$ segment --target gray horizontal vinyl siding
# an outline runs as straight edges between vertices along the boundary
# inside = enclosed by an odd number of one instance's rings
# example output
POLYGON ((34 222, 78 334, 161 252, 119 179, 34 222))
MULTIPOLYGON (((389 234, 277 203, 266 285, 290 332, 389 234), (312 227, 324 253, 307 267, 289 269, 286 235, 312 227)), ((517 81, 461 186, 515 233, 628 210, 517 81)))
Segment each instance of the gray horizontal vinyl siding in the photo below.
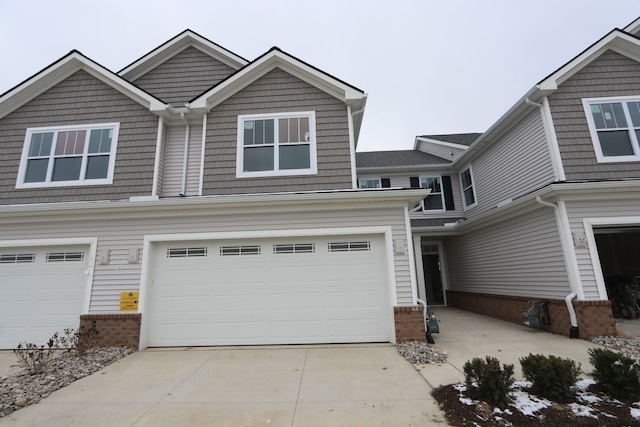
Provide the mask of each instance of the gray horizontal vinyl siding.
POLYGON ((453 161, 461 154, 465 151, 464 149, 429 143, 430 142, 421 141, 420 143, 419 150, 426 153, 434 155, 447 160, 453 161))
MULTIPOLYGON (((615 200, 569 201, 566 202, 566 207, 572 233, 585 233, 583 219, 588 218, 605 218, 628 217, 636 217, 640 216, 640 198, 635 200, 615 200)), ((581 281, 585 294, 585 299, 590 300, 595 300, 599 299, 593 265, 591 259, 589 248, 575 248, 576 256, 579 268, 581 281)))
MULTIPOLYGON (((481 213, 495 208, 497 204, 509 198, 516 198, 554 181, 554 175, 546 138, 539 110, 532 108, 531 113, 523 119, 513 128, 471 162, 472 172, 477 205, 465 212, 467 216, 472 217, 481 213)), ((466 168, 466 164, 461 167, 466 168)))
MULTIPOLYGON (((120 292, 139 291, 141 276, 141 264, 128 264, 129 248, 142 248, 144 235, 187 233, 201 233, 243 231, 281 230, 316 228, 391 226, 394 239, 406 239, 403 208, 382 208, 371 205, 359 210, 319 210, 287 214, 282 211, 251 213, 224 213, 212 211, 196 215, 176 215, 159 217, 74 219, 65 221, 57 220, 35 223, 0 223, 0 240, 47 239, 82 237, 98 237, 98 251, 110 249, 110 263, 106 265, 91 263, 95 265, 94 280, 91 297, 90 313, 111 313, 119 311, 120 292)), ((408 255, 395 255, 394 260, 399 305, 410 305, 412 300, 408 255)))
POLYGON ((625 96, 640 96, 640 63, 609 50, 559 86, 558 90, 548 97, 562 160, 567 180, 598 180, 632 178, 640 176, 640 162, 598 163, 589 130, 585 111, 582 102, 582 98, 591 98, 625 96))
POLYGON ((137 79, 133 83, 150 93, 166 102, 175 105, 180 105, 191 100, 232 74, 235 70, 229 66, 193 47, 188 47, 152 70, 137 79))
POLYGON ((0 204, 19 204, 90 200, 120 199, 151 194, 158 124, 158 118, 152 115, 148 109, 83 71, 79 71, 74 74, 0 120, 0 204), (72 125, 79 125, 120 122, 113 185, 66 187, 53 187, 41 189, 15 189, 27 128, 72 125))
POLYGON ((570 291, 569 284, 555 218, 554 210, 547 208, 541 208, 505 221, 457 236, 447 238, 446 247, 450 279, 450 289, 459 291, 545 298, 564 298, 570 291))
POLYGON ((243 193, 253 193, 341 189, 352 188, 347 110, 344 103, 312 86, 279 69, 274 69, 215 108, 209 113, 207 122, 204 182, 204 195, 243 193), (238 140, 237 124, 239 115, 252 114, 261 114, 298 111, 316 111, 317 175, 278 176, 259 178, 236 178, 236 168, 238 140))

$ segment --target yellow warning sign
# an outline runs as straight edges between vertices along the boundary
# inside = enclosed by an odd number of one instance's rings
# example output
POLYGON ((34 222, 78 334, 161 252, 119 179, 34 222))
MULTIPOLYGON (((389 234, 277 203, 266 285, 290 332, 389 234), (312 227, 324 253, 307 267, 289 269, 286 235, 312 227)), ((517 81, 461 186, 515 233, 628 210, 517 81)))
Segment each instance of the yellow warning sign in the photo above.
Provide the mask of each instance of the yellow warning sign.
POLYGON ((120 305, 120 311, 138 311, 138 302, 139 292, 121 292, 120 305))

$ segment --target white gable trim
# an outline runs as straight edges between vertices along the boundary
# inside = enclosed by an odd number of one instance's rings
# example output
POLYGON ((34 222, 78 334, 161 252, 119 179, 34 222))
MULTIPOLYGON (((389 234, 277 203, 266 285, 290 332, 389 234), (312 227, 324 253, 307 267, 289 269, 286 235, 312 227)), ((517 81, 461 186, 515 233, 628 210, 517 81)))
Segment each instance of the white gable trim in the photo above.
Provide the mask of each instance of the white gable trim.
POLYGON ((614 30, 569 62, 539 83, 536 87, 541 90, 556 90, 558 86, 570 78, 605 52, 611 50, 628 57, 640 63, 640 40, 619 30, 614 30))
POLYGON ((450 142, 421 137, 417 136, 415 140, 414 146, 414 150, 419 150, 419 145, 420 141, 434 144, 465 150, 469 148, 469 146, 450 142))
POLYGON ((162 111, 166 110, 166 105, 149 94, 115 75, 103 67, 90 60, 78 52, 75 51, 35 75, 3 95, 0 99, 0 119, 33 99, 78 71, 82 70, 153 111, 162 111))
POLYGON ((628 33, 634 34, 639 31, 640 31, 640 18, 637 18, 637 19, 630 23, 630 24, 623 28, 623 32, 624 31, 628 33))
POLYGON ((166 43, 155 49, 117 73, 119 75, 133 82, 140 77, 179 53, 189 47, 193 47, 233 68, 237 70, 245 66, 249 61, 223 48, 201 36, 189 30, 187 30, 166 43))
POLYGON ((199 97, 190 104, 190 109, 202 112, 207 112, 236 93, 274 69, 278 68, 308 83, 346 103, 359 106, 364 103, 365 94, 358 90, 318 70, 274 48, 266 54, 237 73, 199 97))

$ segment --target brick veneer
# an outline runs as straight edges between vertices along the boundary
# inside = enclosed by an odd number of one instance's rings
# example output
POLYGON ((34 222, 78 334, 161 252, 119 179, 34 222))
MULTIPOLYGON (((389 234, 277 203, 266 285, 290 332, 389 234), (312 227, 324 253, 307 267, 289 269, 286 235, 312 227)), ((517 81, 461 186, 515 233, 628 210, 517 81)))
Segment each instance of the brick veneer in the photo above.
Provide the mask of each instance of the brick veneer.
MULTIPOLYGON (((531 300, 547 302, 549 310, 550 325, 542 324, 541 329, 554 333, 569 336, 571 326, 569 313, 565 301, 561 299, 542 299, 538 298, 464 292, 447 290, 447 301, 449 306, 508 321, 515 323, 522 324, 522 317, 521 313, 527 310, 527 303, 531 300)), ((612 313, 611 302, 607 300, 591 301, 580 301, 574 300, 573 305, 575 309, 579 330, 579 338, 588 339, 598 336, 617 336, 617 331, 612 313)))
POLYGON ((121 314, 86 314, 80 316, 80 327, 90 327, 93 320, 96 321, 96 327, 98 330, 98 346, 123 346, 133 348, 137 350, 139 346, 141 318, 141 313, 123 313, 121 314))
POLYGON ((400 343, 408 341, 426 341, 426 337, 424 321, 423 308, 420 306, 394 306, 394 312, 396 336, 396 342, 400 343))

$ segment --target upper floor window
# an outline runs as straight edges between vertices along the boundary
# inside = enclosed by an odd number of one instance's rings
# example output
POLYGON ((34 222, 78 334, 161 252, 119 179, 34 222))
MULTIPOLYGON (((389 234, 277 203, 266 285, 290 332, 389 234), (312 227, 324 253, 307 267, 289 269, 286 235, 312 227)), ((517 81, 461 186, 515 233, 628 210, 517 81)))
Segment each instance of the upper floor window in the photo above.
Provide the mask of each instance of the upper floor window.
POLYGON ((380 178, 360 178, 359 181, 359 188, 363 189, 378 188, 382 188, 382 183, 380 178))
POLYGON ((285 113, 269 115, 252 115, 238 116, 238 146, 237 177, 252 177, 282 175, 317 174, 316 153, 315 112, 305 112, 303 113, 285 113))
POLYGON ((47 128, 28 128, 22 156, 16 188, 31 188, 61 186, 112 184, 119 124, 99 124, 101 125, 71 126, 66 126, 47 128))
POLYGON ((587 116, 590 131, 598 162, 640 161, 640 97, 622 97, 620 98, 592 99, 583 100, 587 116))
POLYGON ((430 194, 423 200, 422 205, 424 211, 433 211, 444 210, 444 196, 442 186, 442 181, 440 176, 420 176, 420 184, 421 188, 427 188, 431 190, 430 194))
POLYGON ((469 208, 476 205, 476 198, 475 193, 472 173, 471 166, 469 166, 460 173, 460 179, 461 187, 463 195, 463 204, 465 209, 469 208))

